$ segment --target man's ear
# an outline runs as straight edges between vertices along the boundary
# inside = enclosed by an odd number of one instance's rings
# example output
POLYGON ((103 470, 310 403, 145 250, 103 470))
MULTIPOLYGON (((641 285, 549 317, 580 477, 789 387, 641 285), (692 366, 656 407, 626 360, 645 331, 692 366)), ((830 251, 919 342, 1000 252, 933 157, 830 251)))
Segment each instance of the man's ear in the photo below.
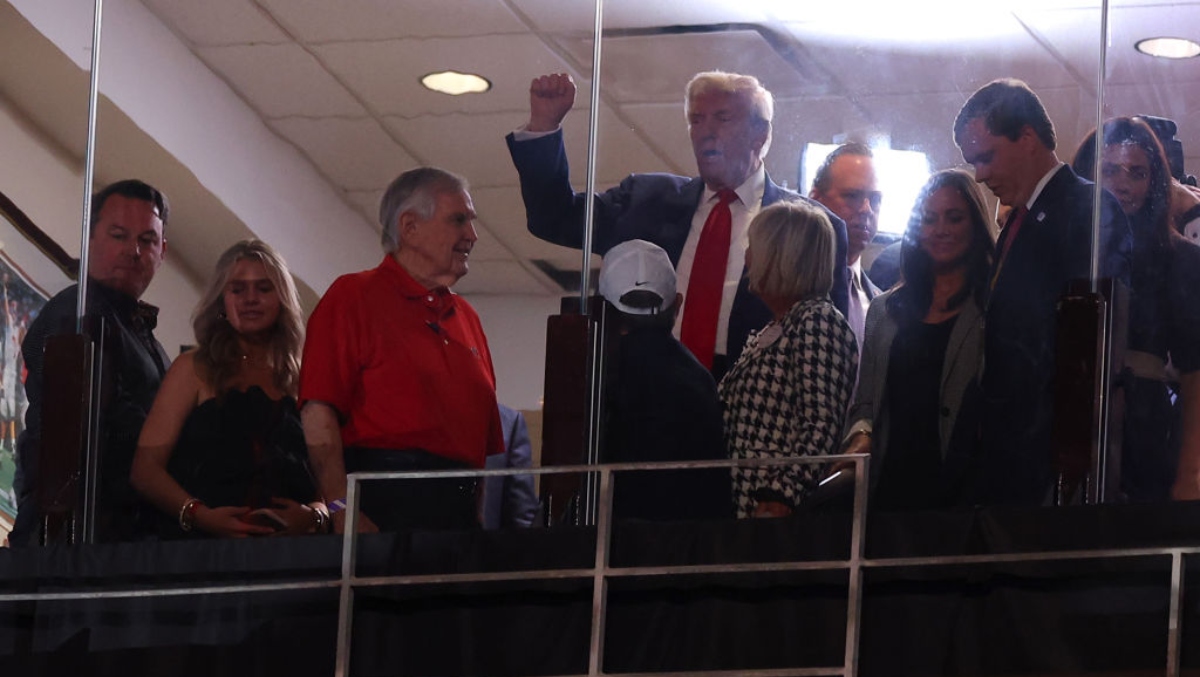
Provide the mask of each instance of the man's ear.
POLYGON ((420 220, 413 211, 406 211, 397 216, 398 224, 397 232, 402 235, 414 231, 420 220))
POLYGON ((1031 151, 1043 147, 1043 143, 1031 125, 1026 124, 1022 127, 1017 141, 1026 147, 1026 149, 1031 151))
POLYGON ((162 258, 165 259, 167 255, 168 251, 168 241, 164 238, 162 242, 162 258))

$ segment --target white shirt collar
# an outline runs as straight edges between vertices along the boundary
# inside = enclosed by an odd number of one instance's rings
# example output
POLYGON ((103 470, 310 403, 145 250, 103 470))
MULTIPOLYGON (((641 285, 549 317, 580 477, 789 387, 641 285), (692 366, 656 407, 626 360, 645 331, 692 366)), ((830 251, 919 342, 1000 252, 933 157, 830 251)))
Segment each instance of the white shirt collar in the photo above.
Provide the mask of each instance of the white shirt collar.
POLYGON ((1032 208, 1040 194, 1053 176, 1066 163, 1058 162, 1055 166, 1048 171, 1040 180, 1037 184, 1031 196, 1025 206, 1027 210, 1032 208))
MULTIPOLYGON (((755 205, 760 204, 764 193, 766 184, 765 163, 760 163, 759 167, 739 186, 735 190, 742 204, 747 205, 755 205)), ((717 195, 717 191, 713 191, 705 184, 702 200, 702 204, 706 204, 717 195)))

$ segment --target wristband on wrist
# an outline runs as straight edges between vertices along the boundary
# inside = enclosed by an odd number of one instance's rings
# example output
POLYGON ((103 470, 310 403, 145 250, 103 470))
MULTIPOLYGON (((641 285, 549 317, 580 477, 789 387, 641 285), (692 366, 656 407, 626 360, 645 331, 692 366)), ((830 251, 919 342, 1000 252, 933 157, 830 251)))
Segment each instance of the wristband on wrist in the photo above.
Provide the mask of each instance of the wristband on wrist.
POLYGON ((329 514, 332 515, 345 510, 347 506, 346 502, 344 498, 340 498, 332 501, 328 502, 328 506, 329 514))
POLYGON ((203 502, 193 497, 184 502, 179 511, 178 520, 180 529, 185 532, 189 532, 194 528, 195 522, 195 514, 199 506, 203 505, 203 502))

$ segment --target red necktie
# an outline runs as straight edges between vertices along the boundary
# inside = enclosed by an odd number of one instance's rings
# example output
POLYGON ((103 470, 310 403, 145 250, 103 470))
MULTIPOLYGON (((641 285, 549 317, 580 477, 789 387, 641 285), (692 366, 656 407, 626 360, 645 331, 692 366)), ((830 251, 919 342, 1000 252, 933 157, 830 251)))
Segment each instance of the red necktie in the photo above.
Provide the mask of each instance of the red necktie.
POLYGON ((1002 243, 1000 256, 999 256, 992 281, 992 286, 994 287, 1004 263, 1007 255, 1029 211, 1024 205, 1013 211, 1006 225, 1001 234, 1002 243))
POLYGON ((699 239, 691 271, 681 326, 681 340, 704 366, 711 369, 714 355, 719 314, 723 294, 731 237, 732 217, 729 204, 738 197, 732 189, 722 189, 717 195, 719 201, 708 215, 699 239))

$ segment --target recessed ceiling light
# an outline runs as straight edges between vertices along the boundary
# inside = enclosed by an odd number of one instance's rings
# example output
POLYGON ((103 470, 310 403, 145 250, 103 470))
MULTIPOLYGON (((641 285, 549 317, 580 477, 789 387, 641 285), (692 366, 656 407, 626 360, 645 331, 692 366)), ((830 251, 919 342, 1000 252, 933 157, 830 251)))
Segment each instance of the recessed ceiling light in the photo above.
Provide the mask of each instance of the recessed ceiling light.
POLYGON ((426 75, 421 78, 421 84, 431 90, 452 95, 459 95, 469 93, 485 92, 491 89, 491 82, 478 75, 453 71, 443 71, 426 75))
POLYGON ((1139 51, 1148 55, 1162 58, 1175 59, 1193 58, 1200 55, 1200 44, 1188 39, 1168 37, 1159 37, 1139 41, 1134 47, 1139 51))

